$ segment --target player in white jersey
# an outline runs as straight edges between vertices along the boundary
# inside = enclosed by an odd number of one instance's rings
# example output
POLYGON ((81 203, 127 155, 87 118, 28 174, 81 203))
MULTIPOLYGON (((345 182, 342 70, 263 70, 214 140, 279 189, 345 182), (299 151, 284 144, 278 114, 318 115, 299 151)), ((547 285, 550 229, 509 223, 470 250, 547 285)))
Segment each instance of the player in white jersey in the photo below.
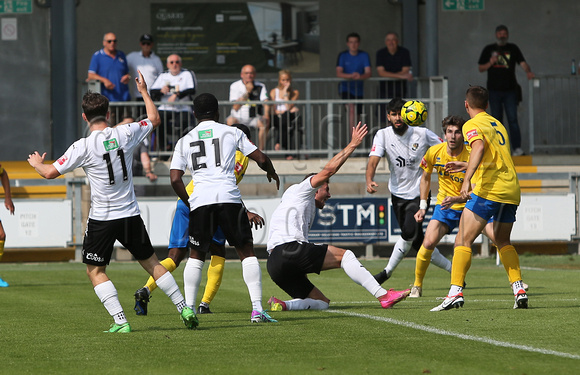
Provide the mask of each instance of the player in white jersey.
POLYGON ((330 197, 328 181, 340 168, 360 144, 368 132, 367 126, 360 123, 352 130, 352 139, 348 146, 333 157, 319 173, 308 175, 302 183, 293 185, 286 190, 279 205, 274 212, 271 221, 267 249, 269 253, 267 268, 272 280, 282 289, 294 299, 285 302, 273 296, 268 300, 272 311, 318 309, 328 309, 330 300, 311 283, 306 274, 319 273, 324 270, 342 268, 353 281, 362 286, 378 300, 383 308, 390 308, 407 296, 411 290, 400 291, 384 290, 373 276, 357 259, 352 251, 325 244, 320 245, 308 242, 308 233, 315 217, 316 209, 322 209, 330 197))
POLYGON ((190 329, 197 327, 198 322, 194 312, 185 305, 185 301, 172 275, 159 263, 140 215, 134 192, 132 180, 132 170, 133 150, 155 128, 160 124, 159 114, 148 93, 144 78, 140 72, 135 82, 145 102, 147 120, 118 126, 113 129, 106 124, 110 114, 108 99, 100 94, 89 92, 83 96, 83 118, 89 126, 90 135, 75 142, 69 147, 65 154, 52 164, 43 164, 46 153, 40 155, 37 151, 29 155, 28 161, 43 178, 52 179, 80 167, 85 170, 91 189, 91 207, 83 244, 82 256, 87 268, 87 274, 93 285, 95 292, 115 321, 107 332, 127 333, 132 331, 118 298, 117 290, 106 274, 106 267, 110 261, 114 244, 116 240, 126 247, 148 273, 155 278, 158 287, 165 292, 176 306, 186 327, 190 329))
MULTIPOLYGON (((414 215, 420 207, 420 181, 422 173, 420 163, 426 151, 432 146, 441 143, 442 139, 433 132, 425 128, 419 127, 411 127, 404 123, 400 113, 405 101, 400 98, 394 98, 387 105, 387 118, 390 125, 376 133, 370 154, 366 172, 366 188, 368 193, 372 194, 376 193, 378 185, 373 179, 380 159, 385 155, 388 162, 390 177, 388 185, 395 215, 401 229, 401 238, 396 242, 386 268, 375 276, 379 284, 385 282, 412 247, 418 250, 423 242, 424 236, 422 224, 416 222, 414 215)), ((446 270, 451 273, 451 262, 447 259, 435 248, 432 257, 432 263, 446 270)))
POLYGON ((269 158, 252 144, 242 130, 219 123, 219 114, 218 101, 212 94, 204 93, 194 99, 194 112, 199 124, 177 142, 170 167, 170 175, 172 187, 183 202, 190 206, 189 242, 190 256, 184 270, 184 278, 190 278, 187 284, 193 287, 184 289, 186 294, 196 295, 200 283, 204 261, 213 235, 219 226, 230 244, 234 246, 242 263, 243 277, 248 289, 253 308, 251 315, 251 322, 276 322, 262 308, 261 270, 257 258, 254 254, 252 232, 234 175, 235 155, 237 150, 257 162, 258 166, 266 172, 269 181, 274 179, 279 189, 279 179, 269 158), (187 168, 191 171, 195 186, 192 195, 188 196, 182 177, 187 168))

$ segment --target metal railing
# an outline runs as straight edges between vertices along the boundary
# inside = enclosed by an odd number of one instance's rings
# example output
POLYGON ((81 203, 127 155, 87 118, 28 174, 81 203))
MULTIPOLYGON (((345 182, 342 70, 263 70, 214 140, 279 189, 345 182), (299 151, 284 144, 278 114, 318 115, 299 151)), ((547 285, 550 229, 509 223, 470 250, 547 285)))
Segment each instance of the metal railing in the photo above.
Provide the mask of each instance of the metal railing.
MULTIPOLYGON (((220 101, 220 121, 225 122, 234 104, 264 105, 274 105, 284 103, 293 103, 299 110, 296 119, 290 118, 290 114, 282 115, 279 120, 288 122, 289 126, 276 127, 276 122, 271 119, 267 145, 263 148, 271 155, 282 157, 286 156, 299 157, 319 156, 330 157, 346 146, 350 140, 350 128, 359 121, 368 124, 371 135, 356 152, 362 154, 368 154, 375 132, 386 125, 384 116, 379 116, 390 99, 377 99, 379 85, 384 79, 372 78, 364 82, 365 97, 373 99, 349 100, 336 99, 338 95, 337 86, 343 80, 335 78, 298 78, 293 80, 293 88, 300 90, 300 100, 284 102, 230 102, 226 100, 220 101), (277 149, 277 144, 287 145, 286 149, 277 149)), ((448 113, 448 83, 445 77, 418 78, 409 84, 408 92, 416 94, 405 99, 415 99, 423 101, 428 107, 429 115, 425 126, 439 134, 440 130, 439 121, 448 113)), ((172 145, 183 135, 195 126, 195 119, 188 112, 176 112, 164 111, 162 115, 162 126, 152 134, 152 156, 167 158, 171 153, 172 145)), ((232 81, 223 79, 199 80, 199 92, 211 92, 219 98, 227 98, 229 94, 229 87, 232 81)), ((128 113, 135 117, 144 114, 143 102, 111 102, 111 109, 115 119, 121 119, 128 113)), ((278 80, 266 79, 267 87, 274 87, 278 80)), ((253 140, 257 143, 257 130, 252 128, 253 140)), ((168 106, 172 103, 162 103, 168 106)))
POLYGON ((529 119, 529 143, 530 153, 539 153, 558 154, 571 153, 580 154, 580 76, 574 75, 547 75, 537 77, 529 81, 527 110, 529 119))

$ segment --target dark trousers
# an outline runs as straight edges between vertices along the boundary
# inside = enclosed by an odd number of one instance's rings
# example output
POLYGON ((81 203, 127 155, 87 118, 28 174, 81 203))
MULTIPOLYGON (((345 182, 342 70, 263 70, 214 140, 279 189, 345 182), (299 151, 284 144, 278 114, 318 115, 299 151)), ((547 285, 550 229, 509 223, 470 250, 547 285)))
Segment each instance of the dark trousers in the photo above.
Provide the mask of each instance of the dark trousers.
POLYGON ((505 111, 507 118, 509 134, 512 151, 518 148, 521 148, 521 134, 517 115, 518 95, 516 90, 502 91, 489 90, 489 102, 491 111, 491 115, 499 121, 505 126, 506 125, 503 121, 503 112, 505 111))

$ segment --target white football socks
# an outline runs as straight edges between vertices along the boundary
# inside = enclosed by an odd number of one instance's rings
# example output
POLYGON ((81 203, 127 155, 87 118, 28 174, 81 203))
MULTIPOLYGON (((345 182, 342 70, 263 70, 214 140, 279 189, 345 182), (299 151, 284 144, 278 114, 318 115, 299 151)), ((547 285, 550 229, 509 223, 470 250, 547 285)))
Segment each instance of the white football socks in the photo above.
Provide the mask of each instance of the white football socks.
POLYGON ((204 262, 200 260, 192 258, 189 258, 184 268, 184 286, 185 302, 187 306, 193 309, 196 302, 197 293, 199 288, 202 276, 202 271, 204 262))
POLYGON ((437 248, 435 248, 432 254, 431 259, 431 263, 445 270, 451 274, 451 270, 452 264, 450 260, 443 256, 437 248))
POLYGON ((253 310, 259 311, 263 311, 261 300, 262 300, 261 270, 257 257, 253 256, 252 257, 248 257, 243 260, 242 263, 243 278, 247 286, 252 304, 253 310))
POLYGON ((161 289, 171 300, 175 305, 180 314, 186 304, 183 296, 180 291, 178 286, 172 274, 168 271, 156 280, 156 283, 159 289, 161 289))
POLYGON ((401 238, 399 238, 396 243, 394 247, 388 263, 385 269, 389 278, 395 269, 412 247, 412 241, 406 241, 401 238))
POLYGON ((127 321, 123 309, 118 298, 118 294, 116 289, 114 285, 111 280, 102 283, 95 286, 94 290, 96 294, 106 309, 109 313, 114 319, 115 323, 120 325, 128 322, 127 321))
POLYGON ((329 304, 321 300, 312 299, 307 297, 306 299, 293 299, 288 301, 284 301, 286 305, 287 310, 324 310, 329 308, 329 304))
POLYGON ((356 283, 362 286, 376 298, 388 293, 384 288, 383 289, 373 276, 358 260, 351 250, 346 250, 341 261, 341 267, 350 278, 356 283))

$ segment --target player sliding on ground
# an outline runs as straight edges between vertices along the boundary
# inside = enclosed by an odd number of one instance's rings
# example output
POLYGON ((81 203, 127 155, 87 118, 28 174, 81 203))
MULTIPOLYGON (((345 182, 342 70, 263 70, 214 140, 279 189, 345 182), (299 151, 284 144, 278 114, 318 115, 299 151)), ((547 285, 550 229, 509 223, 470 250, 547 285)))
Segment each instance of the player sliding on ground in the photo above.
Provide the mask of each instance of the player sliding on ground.
POLYGON ((281 202, 272 215, 267 249, 270 254, 267 263, 267 269, 273 281, 294 299, 286 301, 273 297, 268 301, 272 311, 316 309, 320 310, 329 308, 330 300, 308 280, 307 274, 338 268, 342 268, 353 281, 362 286, 378 300, 383 308, 391 308, 409 294, 409 289, 402 291, 386 290, 377 282, 373 276, 357 259, 352 251, 325 244, 319 245, 308 242, 308 233, 314 219, 316 209, 322 209, 330 197, 329 180, 340 168, 361 143, 368 132, 367 126, 360 123, 352 130, 352 139, 348 146, 329 161, 320 173, 307 175, 303 182, 289 187, 283 195, 281 202))

